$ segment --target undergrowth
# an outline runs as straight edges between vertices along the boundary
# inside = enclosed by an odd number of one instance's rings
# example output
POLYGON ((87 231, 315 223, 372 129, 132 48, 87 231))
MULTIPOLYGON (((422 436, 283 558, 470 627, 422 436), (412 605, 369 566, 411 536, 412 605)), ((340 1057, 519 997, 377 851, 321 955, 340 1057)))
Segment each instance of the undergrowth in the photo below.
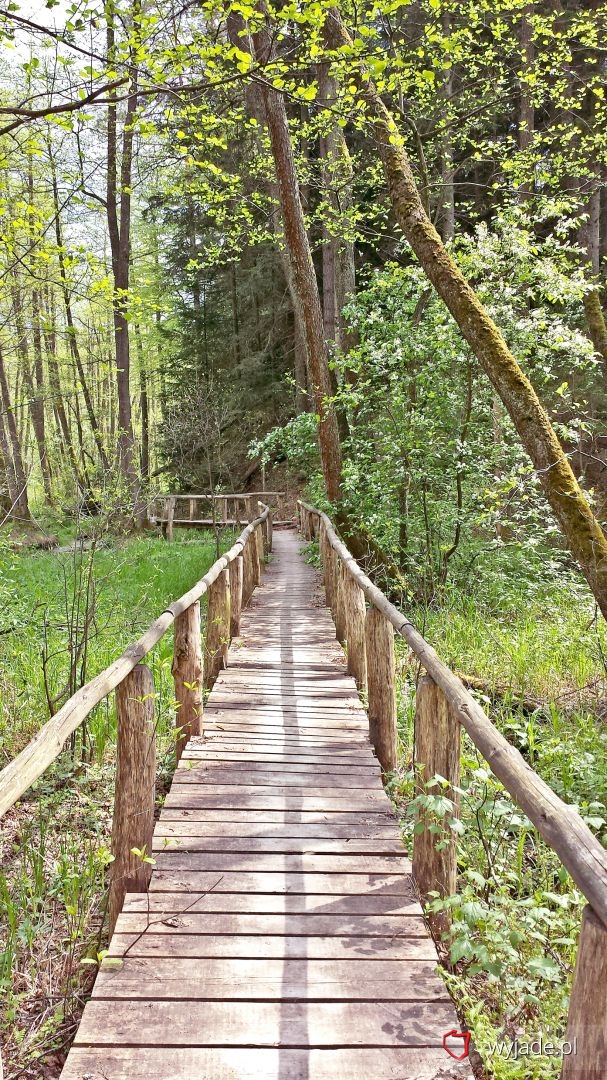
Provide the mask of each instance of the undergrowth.
MULTIPOLYGON (((451 913, 451 930, 438 945, 462 1021, 468 1026, 486 1073, 495 1080, 556 1080, 563 1062, 556 1056, 505 1057, 511 1041, 527 1042, 540 1036, 559 1044, 565 1037, 569 993, 584 900, 555 855, 494 776, 467 736, 462 739, 461 781, 457 792, 450 791, 443 777, 435 777, 422 789, 416 784, 412 758, 417 663, 401 641, 399 656, 399 710, 400 766, 391 783, 391 793, 401 811, 404 837, 411 846, 416 816, 421 810, 440 847, 455 839, 458 864, 457 895, 444 899, 436 895, 427 909, 451 913)), ((483 575, 474 589, 448 588, 439 601, 407 612, 447 663, 478 687, 474 692, 501 732, 564 800, 575 805, 602 843, 607 843, 607 737, 600 715, 606 687, 606 635, 584 586, 573 573, 552 574, 549 566, 531 583, 518 573, 509 574, 507 559, 500 573, 483 575)))

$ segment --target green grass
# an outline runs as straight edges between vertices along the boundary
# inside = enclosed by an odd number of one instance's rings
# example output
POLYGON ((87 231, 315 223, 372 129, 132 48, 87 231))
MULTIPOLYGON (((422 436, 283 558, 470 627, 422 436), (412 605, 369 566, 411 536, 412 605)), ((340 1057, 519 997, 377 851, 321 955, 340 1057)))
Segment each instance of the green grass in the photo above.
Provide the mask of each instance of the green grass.
MULTIPOLYGON (((181 595, 203 575, 217 556, 216 540, 183 530, 179 532, 175 543, 168 544, 156 535, 126 540, 105 540, 106 545, 92 554, 88 552, 64 554, 3 550, 0 568, 0 765, 11 759, 49 717, 43 674, 42 653, 46 646, 49 697, 56 698, 66 686, 69 675, 68 642, 80 635, 86 609, 89 572, 94 583, 95 609, 85 656, 78 666, 75 679, 80 686, 113 661, 159 615, 169 602, 181 595)), ((157 664, 169 655, 173 638, 169 632, 156 649, 154 660, 157 664)), ((229 531, 219 543, 220 551, 228 548, 233 534, 229 531)))
MULTIPOLYGON (((0 1030, 6 1077, 21 1075, 37 1080, 45 1065, 44 1076, 56 1075, 82 1006, 83 996, 103 949, 104 902, 109 852, 114 780, 115 718, 112 695, 91 714, 78 736, 2 822, 0 880, 0 1030), (57 1072, 48 1073, 48 1061, 57 1061, 57 1072)), ((49 717, 42 667, 42 651, 48 650, 47 683, 51 697, 65 686, 71 664, 67 645, 76 625, 82 627, 88 597, 96 595, 86 655, 77 665, 76 684, 84 683, 118 656, 168 605, 201 578, 218 556, 216 539, 183 529, 171 545, 155 535, 120 540, 104 537, 107 546, 97 551, 65 554, 2 549, 0 567, 0 764, 12 759, 49 717)), ((175 715, 171 669, 173 635, 170 629, 146 660, 154 673, 158 763, 157 778, 161 796, 174 765, 175 715)), ((232 530, 218 540, 220 553, 232 545, 232 530)))

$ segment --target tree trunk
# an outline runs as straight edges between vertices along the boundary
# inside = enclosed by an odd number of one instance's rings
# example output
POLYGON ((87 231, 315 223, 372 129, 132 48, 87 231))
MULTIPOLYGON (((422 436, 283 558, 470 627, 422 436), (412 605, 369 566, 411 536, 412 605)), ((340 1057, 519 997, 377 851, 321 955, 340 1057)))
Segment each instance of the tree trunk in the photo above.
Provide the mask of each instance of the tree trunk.
POLYGON ((101 430, 98 423, 83 366, 79 348, 76 327, 74 323, 62 235, 59 195, 55 165, 49 140, 48 146, 54 203, 55 234, 57 245, 60 276, 67 326, 67 334, 71 356, 75 366, 77 375, 76 383, 82 390, 86 411, 102 468, 105 472, 109 472, 109 462, 104 448, 101 430))
POLYGON ((56 334, 55 311, 52 290, 47 289, 45 302, 44 337, 49 383, 54 412, 60 440, 71 466, 76 483, 82 491, 88 484, 88 480, 82 475, 75 452, 70 427, 65 409, 62 392, 59 367, 56 350, 56 334))
MULTIPOLYGON (((607 618, 607 539, 578 484, 564 452, 531 384, 519 366, 496 325, 446 249, 424 210, 398 128, 366 71, 361 69, 356 76, 361 93, 374 120, 376 139, 397 221, 426 274, 450 311, 508 412, 540 479, 545 495, 566 538, 569 549, 581 568, 603 614, 607 618)), ((352 42, 337 10, 332 8, 328 21, 333 48, 351 47, 352 42)))
MULTIPOLYGON (((451 241, 455 233, 455 203, 454 184, 455 172, 453 162, 453 148, 449 131, 449 126, 451 119, 451 111, 450 107, 453 94, 453 87, 454 75, 453 69, 450 65, 444 73, 444 79, 441 89, 441 97, 444 103, 442 112, 445 128, 440 141, 441 199, 439 218, 440 231, 443 241, 451 241)), ((444 11, 441 16, 443 36, 448 39, 451 33, 451 17, 449 11, 444 11)))
MULTIPOLYGON (((535 112, 529 85, 524 78, 533 63, 535 52, 533 40, 533 29, 529 17, 533 12, 533 2, 523 11, 519 27, 519 42, 521 53, 521 64, 523 75, 520 86, 518 125, 518 149, 523 153, 531 147, 533 140, 535 117, 535 112)), ((518 196, 521 201, 529 199, 534 194, 534 180, 532 172, 530 176, 519 188, 518 196)))
MULTIPOLYGON (((282 94, 263 81, 259 90, 263 105, 274 159, 278 194, 281 207, 285 241, 294 284, 303 318, 312 395, 315 410, 319 417, 319 439, 321 460, 327 497, 333 502, 340 500, 341 450, 336 411, 325 403, 332 393, 326 343, 324 337, 322 310, 310 246, 306 230, 284 98, 282 94)), ((258 63, 264 65, 271 53, 271 43, 267 31, 261 30, 250 38, 238 36, 242 23, 233 16, 230 20, 230 31, 233 42, 240 48, 249 50, 258 63)))
MULTIPOLYGON (((106 202, 114 284, 113 303, 113 322, 116 364, 116 382, 118 405, 118 457, 120 470, 131 487, 136 478, 134 462, 134 439, 132 421, 130 391, 130 354, 128 308, 131 238, 131 191, 133 156, 134 124, 138 101, 138 71, 135 65, 131 72, 131 82, 122 132, 120 169, 118 165, 118 109, 115 92, 109 95, 107 131, 107 191, 106 202)), ((114 63, 116 50, 114 16, 107 8, 107 57, 110 64, 114 63)), ((133 8, 133 26, 139 22, 140 6, 137 1, 133 8)))
POLYGON ((21 519, 30 520, 30 514, 28 498, 27 482, 21 447, 12 403, 2 349, 0 348, 0 403, 3 411, 5 424, 10 444, 10 454, 15 483, 14 494, 11 498, 13 508, 21 519))
MULTIPOLYGON (((600 265, 600 218, 601 190, 597 183, 591 192, 586 207, 587 221, 581 226, 579 240, 587 255, 587 271, 593 287, 584 295, 584 308, 588 334, 596 351, 607 364, 607 327, 601 301, 599 281, 600 265)), ((607 380, 607 367, 604 374, 607 380)))
POLYGON ((36 290, 32 293, 33 312, 33 338, 35 349, 35 373, 32 372, 22 302, 22 295, 16 280, 11 289, 13 309, 17 334, 17 350, 20 361, 23 380, 27 390, 29 411, 40 464, 46 504, 52 505, 51 471, 46 448, 45 430, 44 399, 42 395, 42 364, 40 326, 39 298, 36 290))
POLYGON ((149 409, 149 402, 148 379, 139 324, 135 323, 135 336, 139 374, 141 421, 141 476, 144 483, 149 482, 150 470, 149 409))

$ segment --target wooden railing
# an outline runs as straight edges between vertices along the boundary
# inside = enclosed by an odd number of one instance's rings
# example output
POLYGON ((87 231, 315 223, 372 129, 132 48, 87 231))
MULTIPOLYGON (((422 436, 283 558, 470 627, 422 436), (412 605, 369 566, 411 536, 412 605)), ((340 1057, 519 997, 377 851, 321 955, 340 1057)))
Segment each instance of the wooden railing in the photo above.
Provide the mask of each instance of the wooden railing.
POLYGON ((285 498, 286 492, 256 492, 213 495, 209 494, 174 494, 156 497, 148 508, 148 518, 150 523, 160 525, 167 540, 172 540, 174 527, 235 526, 252 521, 258 512, 259 500, 276 511, 277 520, 282 520, 284 514, 285 498))
POLYGON ((172 671, 175 689, 177 737, 176 750, 178 760, 188 737, 202 732, 203 690, 212 686, 219 671, 225 666, 229 640, 239 634, 240 614, 261 579, 263 560, 272 548, 272 518, 267 506, 250 522, 233 545, 189 591, 168 606, 137 642, 69 699, 14 760, 0 772, 0 814, 1 818, 58 757, 66 742, 96 706, 116 689, 117 753, 115 800, 112 829, 112 863, 110 877, 109 917, 112 931, 127 891, 146 891, 152 866, 132 850, 151 852, 155 801, 155 747, 154 684, 151 670, 141 662, 174 623, 174 649, 172 671), (208 592, 208 605, 204 656, 201 644, 200 600, 208 592))
MULTIPOLYGON (((504 738, 474 698, 413 625, 365 575, 335 531, 326 513, 299 501, 300 528, 305 539, 318 539, 327 601, 332 610, 338 639, 347 645, 347 668, 368 698, 370 737, 385 774, 396 767, 396 710, 394 632, 402 636, 426 673, 417 685, 414 745, 414 761, 419 764, 418 791, 436 774, 447 779, 451 788, 446 791, 457 814, 460 758, 460 735, 462 726, 499 781, 536 828, 543 840, 554 850, 589 903, 584 910, 571 998, 566 1040, 576 1047, 577 1053, 564 1058, 562 1080, 604 1080, 607 1075, 607 853, 572 805, 565 804, 504 738)), ((447 845, 437 845, 435 835, 426 828, 413 836, 413 874, 422 899, 434 892, 446 897, 456 892, 456 847, 454 834, 447 845)), ((446 927, 439 919, 435 926, 440 931, 446 927)))

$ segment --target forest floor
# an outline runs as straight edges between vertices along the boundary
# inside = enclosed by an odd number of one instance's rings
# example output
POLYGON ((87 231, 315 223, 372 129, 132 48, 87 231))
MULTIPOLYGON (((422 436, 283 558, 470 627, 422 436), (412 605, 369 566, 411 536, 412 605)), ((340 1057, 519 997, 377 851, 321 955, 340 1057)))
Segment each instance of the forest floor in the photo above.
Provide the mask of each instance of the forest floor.
MULTIPOLYGON (((5 1080, 49 1080, 58 1076, 103 947, 103 903, 109 852, 114 776, 115 718, 112 698, 92 713, 71 749, 67 750, 2 821, 0 839, 0 1035, 5 1080)), ((13 758, 49 717, 49 699, 56 711, 64 697, 105 667, 153 621, 167 605, 194 584, 231 543, 231 530, 216 539, 198 531, 178 530, 174 544, 168 544, 156 533, 129 540, 105 533, 94 541, 102 546, 58 554, 5 543, 0 549, 0 767, 13 758)), ((158 795, 162 795, 173 769, 175 720, 171 671, 172 635, 168 633, 150 657, 155 682, 159 770, 158 795)), ((73 541, 75 528, 67 524, 56 531, 63 546, 73 541)))
MULTIPOLYGON (((479 682, 478 696, 494 721, 563 799, 574 803, 603 842, 607 841, 607 776, 604 717, 607 698, 607 637, 581 580, 545 551, 532 556, 514 546, 475 563, 475 585, 461 579, 428 604, 407 605, 407 613, 455 670, 479 682)), ((111 700, 92 715, 83 734, 3 822, 0 857, 0 991, 2 998, 0 1029, 6 1080, 54 1080, 58 1075, 103 946, 103 906, 113 795, 115 719, 111 700)), ((502 1038, 563 1037, 569 986, 583 900, 555 858, 464 738, 461 787, 461 825, 451 826, 453 808, 437 780, 431 791, 437 828, 458 828, 459 892, 452 902, 453 934, 438 946, 463 1022, 473 1033, 477 1074, 502 1080, 548 1080, 558 1075, 560 1060, 545 1058, 507 1059, 489 1044, 502 1038)), ((0 551, 0 765, 15 756, 49 715, 49 703, 70 685, 80 685, 115 658, 165 606, 198 579, 230 541, 228 536, 214 540, 182 530, 171 546, 154 534, 128 540, 104 535, 101 548, 60 554, 4 546, 0 551), (83 625, 88 625, 86 648, 81 647, 83 625)), ((416 800, 411 754, 417 668, 404 648, 398 653, 400 764, 390 791, 401 812, 404 838, 410 844, 416 800)), ((174 714, 170 633, 152 654, 159 733, 159 795, 170 777, 174 756, 174 714)), ((69 544, 74 529, 60 530, 61 545, 69 544)))

